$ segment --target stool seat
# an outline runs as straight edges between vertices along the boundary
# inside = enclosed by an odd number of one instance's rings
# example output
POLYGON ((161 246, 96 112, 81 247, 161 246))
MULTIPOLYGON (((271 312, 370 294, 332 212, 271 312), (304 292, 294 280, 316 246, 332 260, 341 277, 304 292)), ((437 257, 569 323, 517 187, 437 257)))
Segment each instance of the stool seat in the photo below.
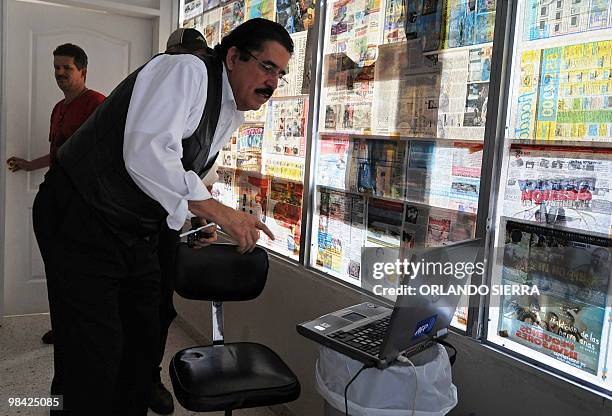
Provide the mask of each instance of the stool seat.
POLYGON ((243 408, 265 406, 289 402, 297 399, 300 394, 300 384, 296 377, 278 355, 270 349, 260 344, 243 342, 218 345, 187 348, 175 354, 170 364, 170 374, 176 398, 183 407, 189 410, 201 412, 238 409, 243 408))

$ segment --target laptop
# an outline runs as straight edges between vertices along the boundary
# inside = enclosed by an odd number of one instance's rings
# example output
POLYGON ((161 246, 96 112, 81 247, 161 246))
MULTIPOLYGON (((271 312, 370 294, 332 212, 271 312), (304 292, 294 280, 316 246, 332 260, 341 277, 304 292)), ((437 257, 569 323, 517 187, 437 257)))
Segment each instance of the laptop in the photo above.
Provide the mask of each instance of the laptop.
MULTIPOLYGON (((392 364, 400 354, 410 357, 434 345, 436 339, 445 336, 460 299, 460 294, 433 294, 419 291, 420 286, 438 286, 440 293, 448 293, 451 285, 456 287, 468 285, 472 276, 465 273, 445 274, 438 269, 433 272, 431 268, 429 273, 415 273, 412 279, 408 276, 403 277, 401 287, 414 287, 414 294, 408 294, 408 289, 402 294, 398 295, 393 309, 370 302, 366 302, 343 309, 297 325, 297 332, 306 337, 365 364, 383 369, 392 364), (461 279, 456 276, 463 274, 461 279)), ((450 264, 482 262, 482 239, 474 239, 412 253, 410 258, 412 262, 450 264)))

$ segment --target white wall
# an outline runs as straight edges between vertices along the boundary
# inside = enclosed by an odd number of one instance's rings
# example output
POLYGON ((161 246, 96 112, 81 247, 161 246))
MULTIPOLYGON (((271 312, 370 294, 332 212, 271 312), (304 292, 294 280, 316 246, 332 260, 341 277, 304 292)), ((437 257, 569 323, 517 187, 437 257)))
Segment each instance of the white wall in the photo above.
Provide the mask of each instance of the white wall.
MULTIPOLYGON (((340 308, 364 301, 364 295, 307 272, 302 269, 272 257, 267 286, 262 295, 254 301, 242 303, 230 303, 225 306, 225 332, 227 341, 249 340, 263 343, 275 350, 295 372, 302 384, 302 396, 296 401, 288 405, 296 416, 323 416, 323 402, 314 389, 314 367, 318 349, 315 343, 298 335, 295 329, 295 325, 340 308)), ((459 405, 449 414, 456 416, 551 416, 610 416, 612 412, 612 402, 592 393, 505 356, 470 339, 452 334, 450 340, 458 349, 458 358, 453 370, 453 379, 459 390, 459 405)), ((182 323, 200 331, 200 336, 210 338, 210 305, 203 302, 188 301, 175 296, 175 303, 182 323)))

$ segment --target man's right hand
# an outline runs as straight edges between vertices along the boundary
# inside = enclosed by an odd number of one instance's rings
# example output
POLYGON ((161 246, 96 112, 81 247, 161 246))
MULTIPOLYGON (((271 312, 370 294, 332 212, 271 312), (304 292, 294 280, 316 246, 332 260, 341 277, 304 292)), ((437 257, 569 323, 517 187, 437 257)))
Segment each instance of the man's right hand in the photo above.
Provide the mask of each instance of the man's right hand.
POLYGON ((254 249, 259 238, 259 232, 262 231, 272 239, 274 239, 274 235, 259 219, 254 216, 241 211, 235 210, 224 205, 213 199, 209 199, 202 201, 189 201, 189 209, 193 214, 214 222, 218 224, 229 236, 233 238, 238 245, 238 251, 242 254, 250 252, 254 249))
POLYGON ((10 157, 6 162, 8 166, 8 169, 12 171, 12 172, 16 172, 20 170, 29 171, 33 170, 32 166, 32 162, 21 158, 15 157, 10 157))

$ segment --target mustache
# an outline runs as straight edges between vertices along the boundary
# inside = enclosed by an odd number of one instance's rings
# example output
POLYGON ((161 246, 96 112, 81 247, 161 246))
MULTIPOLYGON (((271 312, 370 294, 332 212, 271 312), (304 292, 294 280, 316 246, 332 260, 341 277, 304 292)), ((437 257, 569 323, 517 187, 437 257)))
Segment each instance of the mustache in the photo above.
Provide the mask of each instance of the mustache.
POLYGON ((271 96, 274 92, 274 89, 267 87, 265 88, 259 88, 254 91, 259 94, 259 93, 264 94, 271 96))

